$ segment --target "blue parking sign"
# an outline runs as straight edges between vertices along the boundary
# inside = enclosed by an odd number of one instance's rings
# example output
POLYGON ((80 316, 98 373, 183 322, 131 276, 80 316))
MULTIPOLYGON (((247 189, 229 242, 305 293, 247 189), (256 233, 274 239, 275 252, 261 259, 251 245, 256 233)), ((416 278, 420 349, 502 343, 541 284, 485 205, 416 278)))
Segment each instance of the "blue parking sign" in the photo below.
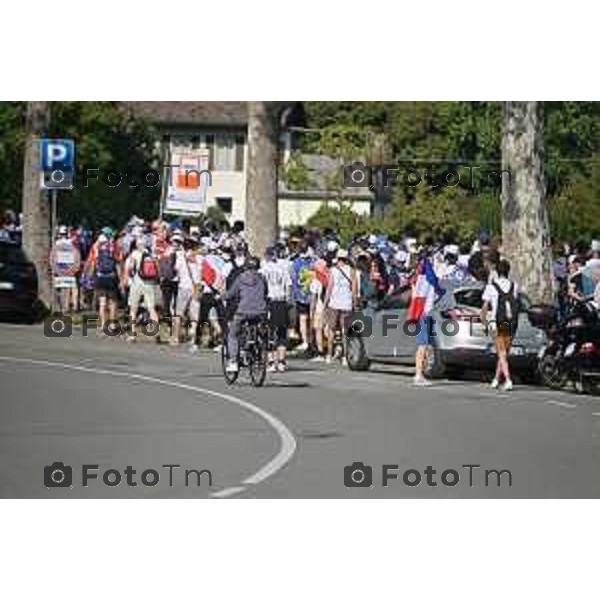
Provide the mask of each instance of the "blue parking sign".
POLYGON ((45 138, 40 140, 40 165, 42 172, 42 186, 49 189, 72 189, 74 182, 74 169, 75 147, 74 141, 70 139, 49 139, 45 138))

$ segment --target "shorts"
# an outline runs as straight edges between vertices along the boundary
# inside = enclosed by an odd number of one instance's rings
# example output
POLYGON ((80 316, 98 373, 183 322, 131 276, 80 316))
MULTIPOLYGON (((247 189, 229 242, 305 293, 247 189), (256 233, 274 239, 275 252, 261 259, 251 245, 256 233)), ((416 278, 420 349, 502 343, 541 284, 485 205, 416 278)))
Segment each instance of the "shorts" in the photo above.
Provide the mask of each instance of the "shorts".
POLYGON ((349 318, 351 314, 351 310, 341 310, 333 308, 327 307, 324 312, 324 324, 331 332, 335 332, 338 328, 342 331, 346 330, 345 329, 345 321, 349 318))
POLYGON ((117 300, 119 295, 119 291, 117 283, 116 277, 108 276, 109 277, 97 277, 95 283, 95 290, 98 298, 105 298, 109 300, 117 300))
POLYGON ((497 354, 501 352, 508 354, 510 350, 512 344, 512 340, 510 332, 501 329, 495 331, 493 335, 494 342, 497 354))
POLYGON ((430 334, 430 330, 433 331, 433 325, 430 325, 430 321, 432 320, 432 317, 422 317, 418 322, 418 326, 416 338, 416 346, 430 346, 432 342, 432 337, 430 334))
POLYGON ((287 329, 289 322, 288 306, 286 301, 271 301, 269 309, 269 324, 271 328, 276 328, 283 327, 287 329))
POLYGON ((217 312, 217 318, 221 318, 221 310, 219 302, 216 299, 214 294, 210 293, 203 293, 200 298, 200 302, 199 319, 200 323, 209 323, 211 319, 211 313, 217 312))
POLYGON ((300 302, 296 302, 296 307, 297 315, 308 315, 310 311, 310 304, 308 303, 300 302))
POLYGON ((137 313, 137 312, 143 295, 145 306, 150 310, 154 310, 156 305, 156 285, 151 283, 144 282, 139 279, 135 279, 131 285, 129 292, 129 304, 131 312, 137 313))
POLYGON ((179 287, 178 293, 176 301, 175 316, 182 317, 188 311, 190 320, 197 320, 200 312, 200 304, 192 288, 179 287))

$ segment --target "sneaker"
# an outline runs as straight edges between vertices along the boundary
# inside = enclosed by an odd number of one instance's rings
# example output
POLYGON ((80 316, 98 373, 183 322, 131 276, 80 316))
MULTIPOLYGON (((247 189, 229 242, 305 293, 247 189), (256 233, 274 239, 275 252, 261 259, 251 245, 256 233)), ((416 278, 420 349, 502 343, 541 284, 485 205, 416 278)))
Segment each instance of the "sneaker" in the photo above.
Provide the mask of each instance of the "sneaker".
POLYGON ((424 377, 422 376, 415 376, 413 380, 413 385, 419 387, 423 387, 430 386, 431 382, 424 377))
POLYGON ((332 358, 331 356, 327 356, 325 359, 325 364, 329 365, 332 364, 332 358))
POLYGON ((509 391, 513 389, 513 384, 511 380, 506 380, 502 388, 503 391, 509 391))
POLYGON ((299 352, 306 352, 308 349, 308 344, 305 342, 302 343, 296 347, 296 351, 299 352))
POLYGON ((197 345, 193 343, 192 343, 188 345, 188 351, 190 354, 194 354, 198 353, 199 350, 197 345))
POLYGON ((127 336, 125 339, 127 343, 134 343, 137 341, 137 337, 133 336, 129 335, 131 336, 127 336))
POLYGON ((237 361, 233 360, 230 360, 227 365, 226 368, 226 372, 229 373, 237 373, 239 369, 238 370, 238 366, 237 361))
POLYGON ((498 379, 494 378, 490 384, 490 388, 495 389, 496 389, 499 387, 499 383, 498 379))
POLYGON ((346 357, 343 357, 341 361, 342 366, 344 367, 348 367, 348 361, 346 357))
POLYGON ((222 351, 222 346, 221 344, 214 346, 213 350, 215 353, 219 353, 219 355, 222 351))
POLYGON ((171 339, 169 343, 170 346, 179 346, 180 342, 176 339, 171 339))
POLYGON ((287 366, 285 362, 279 362, 277 365, 277 371, 281 373, 285 372, 287 370, 287 366))
POLYGON ((278 366, 274 363, 270 363, 267 367, 267 372, 270 373, 276 373, 278 369, 278 366))
POLYGON ((324 356, 323 356, 319 354, 310 359, 311 362, 324 362, 325 360, 324 356))

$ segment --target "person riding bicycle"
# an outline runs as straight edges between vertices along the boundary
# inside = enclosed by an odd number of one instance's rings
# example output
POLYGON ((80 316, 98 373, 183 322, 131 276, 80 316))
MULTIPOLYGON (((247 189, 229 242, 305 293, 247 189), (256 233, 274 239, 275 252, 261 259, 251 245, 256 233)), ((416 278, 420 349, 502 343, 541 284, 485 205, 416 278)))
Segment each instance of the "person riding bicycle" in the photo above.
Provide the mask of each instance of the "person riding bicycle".
POLYGON ((258 272, 260 261, 255 257, 250 257, 247 261, 245 269, 238 275, 230 289, 225 292, 223 300, 228 303, 232 301, 236 303, 236 309, 230 324, 227 339, 227 346, 229 359, 226 369, 230 374, 238 371, 239 335, 244 323, 250 320, 266 318, 267 310, 268 284, 263 275, 258 272))

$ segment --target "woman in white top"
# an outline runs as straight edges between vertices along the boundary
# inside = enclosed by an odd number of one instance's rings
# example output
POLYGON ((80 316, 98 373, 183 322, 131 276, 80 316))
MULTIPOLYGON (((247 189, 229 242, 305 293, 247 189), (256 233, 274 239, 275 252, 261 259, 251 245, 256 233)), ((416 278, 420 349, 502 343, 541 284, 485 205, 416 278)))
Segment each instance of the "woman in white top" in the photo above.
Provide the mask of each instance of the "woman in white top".
POLYGON ((357 281, 355 273, 349 262, 347 250, 341 249, 337 251, 336 262, 330 270, 326 295, 324 303, 325 307, 325 321, 327 332, 327 352, 326 363, 332 362, 335 335, 337 330, 341 330, 344 350, 343 364, 346 364, 346 345, 345 322, 352 312, 354 300, 357 296, 357 281))

